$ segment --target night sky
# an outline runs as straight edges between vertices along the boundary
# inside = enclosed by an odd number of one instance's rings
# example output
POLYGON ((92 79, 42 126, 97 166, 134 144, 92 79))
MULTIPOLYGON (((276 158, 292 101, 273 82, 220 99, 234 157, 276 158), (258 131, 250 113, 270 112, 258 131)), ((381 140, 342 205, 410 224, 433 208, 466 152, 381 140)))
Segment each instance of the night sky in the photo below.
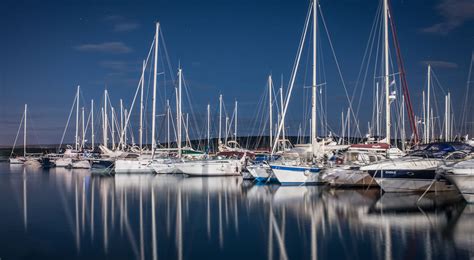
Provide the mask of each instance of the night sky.
MULTIPOLYGON (((200 123, 209 101, 214 115, 218 110, 218 95, 223 93, 227 111, 231 112, 234 100, 239 100, 239 132, 243 135, 256 133, 252 126, 259 101, 265 90, 267 77, 271 72, 278 87, 282 73, 287 86, 310 0, 254 0, 160 1, 86 0, 43 1, 3 0, 0 5, 0 145, 9 145, 13 143, 25 102, 30 108, 31 144, 59 143, 74 97, 77 84, 82 86, 84 100, 86 108, 92 98, 99 104, 105 85, 117 110, 119 98, 123 98, 126 106, 130 106, 141 72, 141 62, 147 55, 154 33, 156 20, 160 22, 170 60, 170 66, 174 75, 181 64, 192 101, 193 110, 200 123)), ((415 112, 421 114, 421 91, 426 81, 426 63, 432 64, 436 76, 443 88, 452 92, 454 109, 459 113, 464 98, 470 62, 474 45, 474 0, 391 0, 415 112)), ((379 0, 321 0, 320 3, 346 84, 350 91, 354 88, 379 0)), ((322 36, 320 61, 324 63, 324 75, 319 78, 327 84, 328 122, 336 132, 340 127, 340 113, 348 107, 327 40, 322 36)), ((300 71, 309 75, 300 77, 295 87, 296 95, 290 104, 288 124, 290 133, 296 134, 298 123, 304 121, 300 97, 310 80, 310 55, 305 51, 300 71)), ((368 92, 359 114, 362 128, 366 129, 372 113, 372 93, 368 92)), ((162 114, 166 97, 174 101, 172 85, 159 88, 158 111, 162 114)), ((71 142, 73 131, 71 127, 65 140, 71 142)), ((185 110, 190 111, 190 105, 185 105, 185 110)))

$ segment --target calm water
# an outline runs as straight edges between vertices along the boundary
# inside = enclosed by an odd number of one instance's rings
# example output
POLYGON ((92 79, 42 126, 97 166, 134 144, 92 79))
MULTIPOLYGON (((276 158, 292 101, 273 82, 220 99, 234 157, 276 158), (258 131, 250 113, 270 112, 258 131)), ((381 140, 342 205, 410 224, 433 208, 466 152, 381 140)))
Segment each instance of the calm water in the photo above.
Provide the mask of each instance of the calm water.
POLYGON ((91 176, 88 171, 59 169, 39 170, 17 167, 0 163, 0 259, 9 259, 188 259, 326 259, 330 258, 373 259, 471 259, 474 255, 474 206, 465 204, 457 194, 429 195, 416 205, 419 195, 381 195, 379 190, 331 190, 325 187, 299 187, 259 186, 236 177, 194 178, 165 175, 123 175, 112 177, 91 176))

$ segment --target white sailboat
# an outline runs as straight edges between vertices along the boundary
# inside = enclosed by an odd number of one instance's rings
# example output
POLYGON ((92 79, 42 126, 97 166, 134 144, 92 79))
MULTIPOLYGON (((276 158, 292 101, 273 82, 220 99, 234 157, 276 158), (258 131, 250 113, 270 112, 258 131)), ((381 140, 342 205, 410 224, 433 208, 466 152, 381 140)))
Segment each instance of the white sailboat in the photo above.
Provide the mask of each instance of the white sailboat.
MULTIPOLYGON (((157 78, 158 52, 158 44, 159 40, 160 24, 156 22, 156 28, 154 42, 154 54, 153 83, 152 110, 152 137, 151 154, 143 153, 141 146, 139 154, 129 153, 122 156, 115 161, 114 170, 116 174, 127 173, 153 173, 154 171, 152 167, 150 167, 154 157, 156 148, 156 103, 157 78)), ((144 68, 143 70, 139 85, 139 87, 143 89, 144 85, 144 68)), ((142 121, 143 110, 143 98, 141 97, 140 121, 142 121)), ((140 122, 140 146, 142 143, 142 122, 140 122)), ((128 125, 129 119, 131 112, 129 112, 125 125, 128 125)), ((123 136, 124 132, 122 131, 121 135, 123 136)))
POLYGON ((27 108, 27 104, 25 104, 24 109, 24 111, 20 124, 11 154, 9 159, 9 163, 12 164, 24 164, 26 160, 26 134, 27 108), (23 131, 24 129, 23 138, 23 156, 13 156, 13 154, 16 143, 20 129, 23 124, 23 131))
POLYGON ((41 165, 39 159, 39 158, 28 155, 26 151, 27 139, 27 103, 26 105, 25 103, 23 116, 15 140, 11 155, 9 159, 10 164, 22 164, 28 167, 40 167, 41 165), (18 136, 20 130, 22 125, 23 125, 23 156, 13 156, 13 152, 18 136))
MULTIPOLYGON (((309 12, 312 13, 313 30, 312 35, 313 36, 312 43, 312 99, 311 106, 312 110, 311 125, 311 157, 309 162, 301 161, 296 165, 295 165, 293 160, 289 166, 284 160, 275 162, 270 165, 274 175, 278 180, 282 184, 294 185, 316 183, 320 181, 318 179, 320 168, 316 163, 316 159, 321 156, 321 152, 322 150, 317 140, 316 121, 316 104, 317 94, 316 89, 317 83, 316 78, 317 38, 317 16, 318 0, 313 0, 309 12)), ((299 47, 297 56, 296 65, 291 76, 291 82, 288 96, 285 103, 285 107, 282 114, 282 119, 279 125, 276 140, 279 137, 283 127, 283 123, 285 118, 291 93, 293 87, 301 56, 302 51, 309 25, 310 15, 308 15, 305 24, 302 40, 299 47)), ((272 155, 275 150, 277 143, 275 140, 272 151, 272 155)))

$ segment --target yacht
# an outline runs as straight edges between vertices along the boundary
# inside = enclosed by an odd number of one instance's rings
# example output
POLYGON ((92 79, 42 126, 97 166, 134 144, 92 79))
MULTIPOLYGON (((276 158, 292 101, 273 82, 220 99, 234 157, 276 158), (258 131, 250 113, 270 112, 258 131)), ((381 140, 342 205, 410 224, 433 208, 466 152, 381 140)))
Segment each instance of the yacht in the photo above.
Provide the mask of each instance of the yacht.
POLYGON ((456 189, 454 185, 444 177, 437 174, 437 167, 447 162, 452 163, 464 159, 467 154, 471 152, 472 147, 462 143, 432 143, 424 146, 403 157, 392 159, 382 161, 378 163, 362 166, 360 170, 366 172, 373 177, 379 186, 386 192, 423 192, 430 188, 430 191, 450 191, 456 189))
POLYGON ((451 182, 455 185, 468 203, 474 203, 474 159, 471 158, 467 160, 459 162, 448 168, 444 170, 443 175, 451 182))

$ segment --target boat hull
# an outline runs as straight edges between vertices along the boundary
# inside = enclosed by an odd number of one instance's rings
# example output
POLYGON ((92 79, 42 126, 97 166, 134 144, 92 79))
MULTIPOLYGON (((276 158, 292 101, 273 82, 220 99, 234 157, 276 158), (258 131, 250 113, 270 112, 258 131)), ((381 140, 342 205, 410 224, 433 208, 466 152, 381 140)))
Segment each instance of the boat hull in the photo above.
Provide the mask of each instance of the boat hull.
POLYGON ((280 184, 285 185, 293 185, 312 184, 316 184, 319 182, 317 177, 319 176, 320 168, 315 167, 295 166, 271 165, 272 172, 280 184))
POLYGON ((91 165, 89 161, 87 160, 80 160, 76 161, 73 161, 71 165, 71 168, 74 169, 90 169, 91 167, 91 165))
POLYGON ((368 171, 369 175, 374 177, 376 182, 385 192, 425 192, 431 184, 431 187, 429 191, 443 192, 441 191, 452 191, 456 189, 454 185, 445 178, 436 174, 436 169, 429 169, 427 170, 388 170, 368 171))
POLYGON ((72 158, 59 158, 57 159, 56 159, 54 163, 56 167, 68 167, 73 163, 72 158))
POLYGON ((240 160, 225 160, 223 161, 212 161, 214 162, 209 161, 189 162, 184 163, 176 164, 176 168, 181 172, 186 175, 191 176, 233 176, 240 175, 242 169, 240 160))
POLYGON ((339 168, 330 168, 325 170, 324 175, 322 179, 326 182, 332 187, 379 187, 375 180, 368 173, 358 170, 339 168))
POLYGON ((154 171, 150 166, 151 161, 149 160, 124 160, 120 159, 115 161, 115 166, 114 170, 116 174, 138 173, 153 173, 154 171))

